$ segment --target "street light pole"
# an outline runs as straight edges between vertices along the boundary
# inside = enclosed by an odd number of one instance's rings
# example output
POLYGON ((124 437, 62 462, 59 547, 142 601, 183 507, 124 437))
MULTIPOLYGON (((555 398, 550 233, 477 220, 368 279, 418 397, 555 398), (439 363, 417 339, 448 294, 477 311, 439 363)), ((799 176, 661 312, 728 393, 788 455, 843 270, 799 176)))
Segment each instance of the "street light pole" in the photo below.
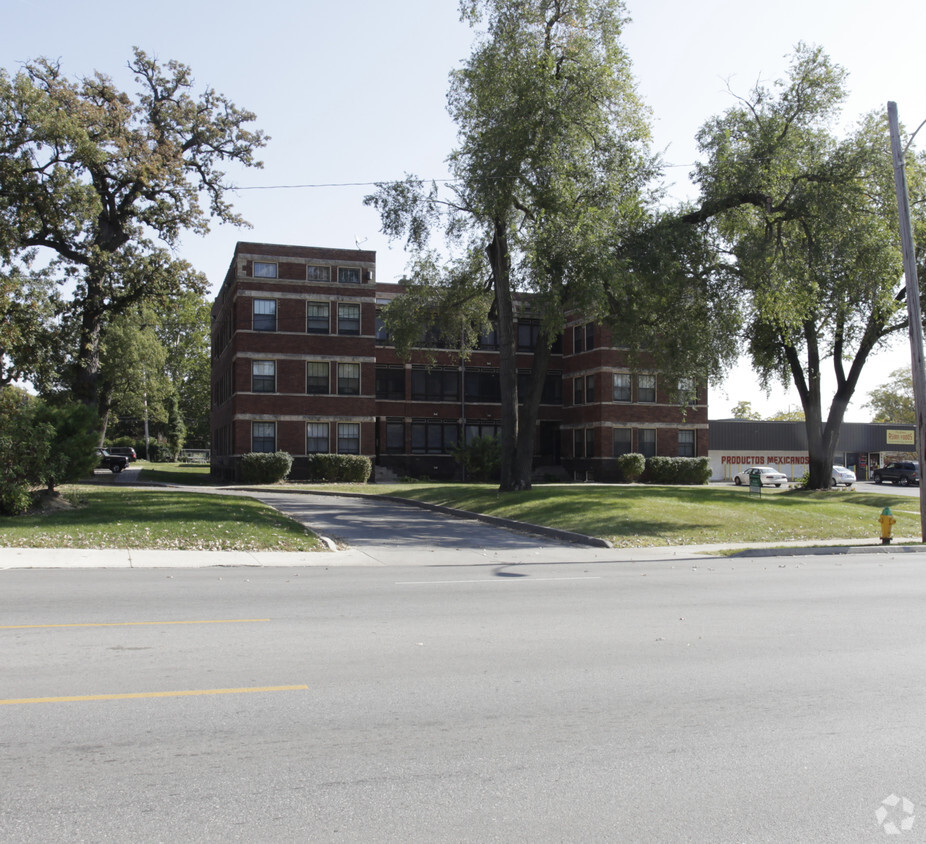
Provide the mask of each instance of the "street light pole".
MULTIPOLYGON (((903 259, 911 352, 911 366, 916 418, 916 449, 921 473, 926 467, 926 371, 924 367, 922 317, 911 219, 904 164, 904 151, 901 144, 897 106, 896 102, 889 102, 887 106, 898 208, 903 259)), ((926 542, 926 498, 920 496, 921 538, 926 542)))

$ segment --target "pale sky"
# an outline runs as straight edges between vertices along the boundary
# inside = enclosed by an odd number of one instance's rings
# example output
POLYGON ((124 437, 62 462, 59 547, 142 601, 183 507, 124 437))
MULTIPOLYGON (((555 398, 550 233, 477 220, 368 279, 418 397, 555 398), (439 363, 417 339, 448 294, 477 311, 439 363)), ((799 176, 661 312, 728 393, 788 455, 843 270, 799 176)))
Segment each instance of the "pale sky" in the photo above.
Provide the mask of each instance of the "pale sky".
MULTIPOLYGON (((106 0, 76 3, 71 0, 5 0, 0 33, 1 66, 14 73, 22 62, 41 56, 59 60, 69 78, 101 70, 131 93, 135 85, 126 68, 134 44, 163 61, 175 59, 192 67, 197 91, 210 87, 257 114, 257 125, 273 138, 261 154, 264 170, 229 171, 229 180, 241 188, 233 203, 254 228, 217 227, 204 238, 187 235, 178 253, 207 275, 215 290, 221 284, 238 240, 376 250, 379 281, 399 279, 407 260, 399 247, 380 234, 377 214, 361 204, 374 182, 399 179, 408 171, 428 179, 446 176, 445 160, 457 137, 445 109, 448 72, 468 56, 474 34, 458 20, 456 0, 349 0, 339 3, 234 0, 218 3, 166 0, 153 4, 106 0)), ((667 172, 676 199, 695 196, 687 178, 697 154, 694 136, 703 122, 733 104, 728 88, 745 95, 757 79, 772 81, 784 75, 788 55, 799 41, 818 44, 849 71, 847 121, 896 100, 901 120, 913 129, 926 119, 926 66, 922 52, 926 5, 922 0, 897 0, 891 4, 846 0, 780 0, 773 4, 748 0, 626 0, 631 19, 624 36, 643 98, 652 110, 655 144, 672 166, 667 172)), ((738 401, 747 400, 764 415, 800 405, 795 392, 779 386, 768 398, 745 363, 710 391, 710 418, 724 418, 738 401)), ((902 337, 894 350, 870 361, 846 419, 867 422, 866 395, 896 367, 909 365, 909 347, 902 337)))

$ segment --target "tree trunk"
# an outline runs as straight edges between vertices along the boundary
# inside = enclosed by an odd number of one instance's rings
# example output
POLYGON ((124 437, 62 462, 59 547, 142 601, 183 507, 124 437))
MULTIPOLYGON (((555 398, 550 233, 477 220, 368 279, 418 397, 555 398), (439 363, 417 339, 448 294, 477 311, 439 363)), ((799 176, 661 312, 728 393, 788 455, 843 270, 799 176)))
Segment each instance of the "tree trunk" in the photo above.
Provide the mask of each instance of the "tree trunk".
MULTIPOLYGON (((100 311, 89 293, 83 304, 74 386, 75 397, 84 404, 97 410, 99 403, 100 343, 101 335, 101 324, 100 311)), ((94 289, 99 287, 88 279, 88 288, 94 289)))
POLYGON ((501 427, 500 490, 510 490, 519 488, 515 468, 518 437, 518 403, 516 359, 517 339, 514 322, 513 298, 510 283, 510 258, 506 226, 503 220, 495 219, 493 238, 486 249, 493 275, 493 283, 498 320, 499 363, 501 399, 501 427))
POLYGON ((530 385, 520 409, 514 472, 516 488, 530 489, 532 484, 532 472, 534 448, 540 405, 545 384, 545 380, 551 354, 552 343, 546 334, 540 333, 533 351, 533 358, 530 385))

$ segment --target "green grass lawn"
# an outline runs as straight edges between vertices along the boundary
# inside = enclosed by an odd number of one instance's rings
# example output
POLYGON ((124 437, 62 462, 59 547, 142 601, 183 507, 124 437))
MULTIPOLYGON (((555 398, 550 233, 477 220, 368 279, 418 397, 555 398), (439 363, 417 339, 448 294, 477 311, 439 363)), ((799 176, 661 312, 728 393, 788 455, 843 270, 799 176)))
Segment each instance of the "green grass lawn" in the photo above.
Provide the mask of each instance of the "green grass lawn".
MULTIPOLYGON (((878 515, 889 506, 897 519, 894 536, 919 539, 920 531, 918 498, 850 491, 765 490, 760 496, 733 486, 665 487, 642 485, 539 485, 525 492, 500 493, 494 485, 425 483, 386 485, 313 485, 288 483, 270 489, 307 489, 405 497, 605 538, 618 547, 719 543, 739 544, 879 538, 878 515)), ((104 483, 62 488, 70 507, 19 517, 0 517, 0 546, 43 547, 203 549, 208 550, 320 550, 316 539, 299 523, 250 498, 173 489, 137 488, 104 483)), ((208 467, 179 464, 149 464, 143 469, 142 480, 195 485, 209 483, 208 467)))
POLYGON ((326 488, 394 495, 572 531, 610 540, 616 547, 638 547, 660 545, 802 541, 841 539, 877 539, 880 535, 879 515, 884 507, 890 507, 897 520, 894 536, 920 538, 919 499, 907 497, 848 491, 763 490, 760 496, 734 486, 668 487, 641 485, 571 485, 537 486, 526 492, 501 493, 492 485, 405 484, 326 488))
POLYGON ((304 526, 258 501, 244 497, 207 494, 176 490, 138 489, 106 485, 63 486, 61 502, 38 513, 14 517, 0 517, 0 547, 132 548, 143 549, 324 551, 316 538, 305 530, 304 526))
POLYGON ((210 466, 206 464, 176 463, 149 463, 142 461, 139 477, 139 482, 148 482, 197 486, 209 486, 215 483, 210 474, 210 466))

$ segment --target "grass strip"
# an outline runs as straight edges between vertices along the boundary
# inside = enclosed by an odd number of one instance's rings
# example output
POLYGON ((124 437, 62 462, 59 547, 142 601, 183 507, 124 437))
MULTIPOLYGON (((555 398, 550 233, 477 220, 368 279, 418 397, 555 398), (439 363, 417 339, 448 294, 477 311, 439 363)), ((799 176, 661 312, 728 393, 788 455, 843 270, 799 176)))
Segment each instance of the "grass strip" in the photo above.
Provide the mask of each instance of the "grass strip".
POLYGON ((181 490, 134 489, 129 487, 77 485, 62 487, 62 502, 53 509, 16 517, 0 517, 0 547, 129 549, 273 551, 307 551, 324 550, 316 538, 302 524, 255 500, 245 497, 188 492, 181 490))

